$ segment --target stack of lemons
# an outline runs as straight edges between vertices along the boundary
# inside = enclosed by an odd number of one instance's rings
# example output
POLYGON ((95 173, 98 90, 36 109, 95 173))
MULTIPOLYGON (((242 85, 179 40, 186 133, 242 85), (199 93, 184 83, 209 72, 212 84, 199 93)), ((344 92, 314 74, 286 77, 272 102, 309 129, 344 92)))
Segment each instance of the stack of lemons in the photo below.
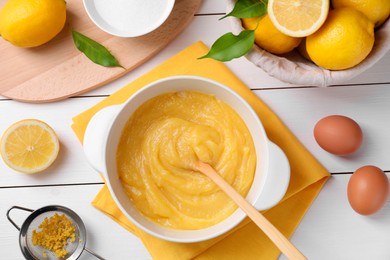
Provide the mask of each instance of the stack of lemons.
POLYGON ((319 66, 331 70, 342 70, 356 66, 368 56, 374 46, 375 36, 375 30, 386 21, 390 14, 390 0, 330 0, 284 0, 268 0, 268 14, 262 17, 242 19, 243 25, 246 29, 255 29, 255 41, 258 46, 274 54, 283 54, 291 51, 297 47, 301 54, 319 66))

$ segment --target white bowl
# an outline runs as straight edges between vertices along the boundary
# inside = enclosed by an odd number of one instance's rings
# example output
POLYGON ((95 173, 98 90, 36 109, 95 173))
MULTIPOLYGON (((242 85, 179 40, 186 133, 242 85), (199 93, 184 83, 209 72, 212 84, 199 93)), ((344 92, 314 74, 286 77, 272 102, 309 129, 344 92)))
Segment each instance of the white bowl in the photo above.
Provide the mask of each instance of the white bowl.
POLYGON ((243 220, 246 215, 242 210, 238 209, 229 217, 216 225, 207 228, 196 230, 179 230, 169 229, 151 221, 143 216, 132 203, 127 196, 118 177, 116 166, 116 151, 122 130, 129 118, 138 107, 148 100, 163 93, 190 90, 210 94, 230 105, 240 116, 246 124, 252 136, 254 142, 257 158, 255 177, 246 199, 259 210, 265 210, 277 204, 283 197, 288 187, 290 176, 290 169, 288 161, 281 149, 270 141, 267 137, 262 124, 256 114, 246 101, 228 87, 208 79, 192 76, 176 76, 162 79, 145 86, 129 98, 124 104, 107 107, 96 113, 89 123, 84 136, 84 150, 88 160, 93 167, 104 176, 112 197, 125 216, 141 229, 159 238, 176 242, 195 242, 213 238, 231 229, 243 220))
MULTIPOLYGON (((256 45, 253 48, 245 57, 254 64, 262 69, 270 75, 282 81, 298 85, 311 86, 326 86, 346 83, 349 80, 355 77, 372 66, 383 57, 390 48, 390 24, 389 19, 375 32, 375 41, 373 49, 367 58, 355 67, 349 69, 337 71, 331 71, 320 67, 309 61, 302 56, 295 50, 285 55, 278 56, 268 52, 256 45)), ((231 24, 231 30, 234 34, 238 34, 244 29, 239 18, 229 17, 231 24)), ((233 9, 236 0, 227 0, 227 14, 233 9)))
POLYGON ((137 37, 148 33, 156 29, 163 24, 170 14, 174 6, 175 0, 109 0, 83 0, 84 6, 87 13, 91 20, 102 30, 112 35, 122 37, 137 37))

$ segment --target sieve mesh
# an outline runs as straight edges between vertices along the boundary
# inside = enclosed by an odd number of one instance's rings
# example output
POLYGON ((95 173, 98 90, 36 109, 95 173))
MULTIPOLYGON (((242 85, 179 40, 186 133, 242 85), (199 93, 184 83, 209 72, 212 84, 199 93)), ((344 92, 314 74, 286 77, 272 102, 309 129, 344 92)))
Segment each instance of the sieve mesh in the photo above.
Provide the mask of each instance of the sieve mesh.
POLYGON ((20 231, 20 245, 23 253, 27 259, 36 259, 49 260, 66 259, 70 260, 77 259, 81 254, 84 249, 86 241, 86 233, 84 225, 79 217, 72 211, 66 208, 59 206, 49 206, 33 212, 26 220, 23 224, 20 231), (66 249, 68 253, 65 258, 57 258, 54 252, 48 250, 40 246, 34 246, 32 242, 32 236, 33 230, 40 231, 39 225, 43 222, 45 218, 50 218, 56 214, 60 215, 64 214, 72 223, 75 229, 75 242, 68 242, 66 249))

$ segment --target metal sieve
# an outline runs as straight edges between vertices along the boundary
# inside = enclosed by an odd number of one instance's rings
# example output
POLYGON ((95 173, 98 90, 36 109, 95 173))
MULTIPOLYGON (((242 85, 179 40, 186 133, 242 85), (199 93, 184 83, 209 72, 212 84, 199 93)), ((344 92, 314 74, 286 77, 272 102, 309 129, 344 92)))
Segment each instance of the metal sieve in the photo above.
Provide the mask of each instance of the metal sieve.
POLYGON ((82 220, 75 212, 68 208, 57 205, 50 205, 34 210, 18 206, 12 206, 7 212, 7 219, 20 231, 19 236, 19 242, 22 253, 27 260, 37 260, 41 259, 48 260, 55 260, 60 259, 73 260, 78 259, 84 250, 95 256, 96 258, 104 260, 103 258, 85 247, 86 243, 86 231, 85 226, 82 220), (33 245, 32 240, 32 234, 33 230, 39 231, 39 225, 45 220, 43 219, 52 217, 56 213, 60 215, 64 214, 73 224, 75 229, 75 242, 69 243, 67 244, 66 249, 68 253, 65 258, 57 258, 54 252, 47 250, 42 247, 33 245), (20 227, 10 218, 10 212, 15 209, 31 212, 31 214, 26 218, 21 227, 20 227))

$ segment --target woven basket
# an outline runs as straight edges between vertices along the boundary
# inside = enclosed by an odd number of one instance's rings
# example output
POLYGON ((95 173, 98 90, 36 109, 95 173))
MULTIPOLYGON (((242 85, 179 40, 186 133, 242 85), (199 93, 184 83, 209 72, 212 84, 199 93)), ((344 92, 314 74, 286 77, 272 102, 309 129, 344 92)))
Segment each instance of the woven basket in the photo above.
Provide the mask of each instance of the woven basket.
MULTIPOLYGON (((256 45, 253 48, 245 57, 254 64, 262 69, 270 75, 282 81, 298 85, 309 86, 325 86, 342 84, 358 75, 369 68, 384 56, 390 48, 390 24, 389 19, 375 32, 375 41, 373 49, 367 58, 355 67, 349 69, 337 71, 331 71, 320 67, 309 61, 302 56, 295 50, 285 55, 281 56, 275 55, 264 50, 256 45)), ((244 30, 240 19, 233 17, 229 17, 232 33, 237 34, 244 30)), ((233 9, 236 0, 227 0, 227 14, 233 9)))

